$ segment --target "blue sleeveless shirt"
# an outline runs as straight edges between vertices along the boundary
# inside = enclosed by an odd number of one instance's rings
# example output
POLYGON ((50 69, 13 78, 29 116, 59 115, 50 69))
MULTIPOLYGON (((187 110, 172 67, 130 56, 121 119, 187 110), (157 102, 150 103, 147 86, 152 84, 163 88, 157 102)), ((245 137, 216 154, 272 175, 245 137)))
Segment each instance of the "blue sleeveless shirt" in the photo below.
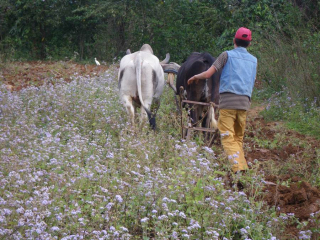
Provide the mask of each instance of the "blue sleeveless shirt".
POLYGON ((230 51, 227 51, 228 56, 228 60, 223 68, 220 80, 220 84, 219 93, 223 93, 227 92, 236 94, 241 95, 245 95, 251 98, 253 88, 256 76, 257 68, 257 58, 247 52, 247 49, 242 47, 238 47, 230 51))

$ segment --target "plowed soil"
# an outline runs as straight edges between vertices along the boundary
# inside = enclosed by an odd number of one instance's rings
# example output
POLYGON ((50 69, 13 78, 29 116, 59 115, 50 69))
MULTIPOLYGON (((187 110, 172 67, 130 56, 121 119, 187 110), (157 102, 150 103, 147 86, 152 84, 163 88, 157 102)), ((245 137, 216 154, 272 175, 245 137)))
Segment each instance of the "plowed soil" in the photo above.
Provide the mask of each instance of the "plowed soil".
MULTIPOLYGON (((276 184, 266 184, 264 190, 264 199, 268 205, 275 208, 278 214, 286 214, 293 215, 301 222, 306 222, 305 226, 301 227, 296 223, 289 224, 282 239, 299 239, 299 232, 311 229, 320 229, 319 218, 320 220, 320 194, 319 187, 310 185, 307 181, 319 173, 319 157, 320 141, 311 137, 305 136, 294 131, 284 128, 283 123, 277 122, 266 123, 259 114, 263 109, 263 107, 255 107, 249 111, 247 130, 245 142, 251 150, 246 152, 246 158, 248 162, 260 161, 261 165, 261 172, 264 172, 266 181, 271 182, 276 184), (264 139, 261 145, 256 139, 264 139)), ((313 234, 311 239, 320 239, 320 234, 313 234)))
POLYGON ((5 83, 9 90, 18 91, 25 87, 33 85, 36 86, 41 85, 47 83, 54 83, 53 79, 62 79, 68 82, 71 80, 72 76, 78 75, 85 76, 93 76, 101 74, 108 69, 108 65, 101 65, 99 66, 91 64, 78 64, 70 61, 50 62, 43 62, 39 61, 37 62, 15 62, 14 64, 10 64, 0 65, 0 81, 5 83))
MULTIPOLYGON (((265 202, 270 206, 275 208, 279 214, 294 214, 297 219, 301 222, 306 221, 305 226, 299 228, 297 223, 289 224, 282 239, 299 239, 298 235, 299 231, 315 228, 320 229, 319 219, 320 201, 320 192, 318 186, 313 186, 308 181, 312 179, 319 171, 319 156, 320 141, 310 137, 305 136, 294 131, 288 130, 279 122, 266 123, 259 113, 265 108, 262 107, 254 107, 249 111, 245 141, 245 149, 247 161, 253 163, 257 161, 260 163, 260 171, 265 175, 265 180, 275 184, 267 185, 263 189, 265 202)), ((40 85, 52 81, 51 79, 59 78, 69 82, 73 75, 93 76, 100 75, 109 68, 105 65, 84 65, 71 62, 36 62, 18 63, 8 64, 1 66, 0 79, 11 91, 18 91, 25 87, 32 85, 40 85)), ((313 234, 311 239, 320 239, 320 234, 313 234)))

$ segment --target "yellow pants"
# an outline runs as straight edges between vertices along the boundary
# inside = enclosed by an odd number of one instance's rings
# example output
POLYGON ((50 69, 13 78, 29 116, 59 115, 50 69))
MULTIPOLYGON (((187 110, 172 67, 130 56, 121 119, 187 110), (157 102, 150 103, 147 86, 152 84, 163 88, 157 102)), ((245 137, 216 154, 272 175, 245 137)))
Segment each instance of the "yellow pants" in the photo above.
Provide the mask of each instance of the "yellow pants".
POLYGON ((218 128, 220 132, 221 136, 221 142, 224 149, 228 157, 229 162, 231 163, 233 172, 236 172, 240 170, 244 170, 248 169, 248 165, 244 156, 243 145, 243 140, 246 123, 247 110, 220 109, 219 111, 218 128))

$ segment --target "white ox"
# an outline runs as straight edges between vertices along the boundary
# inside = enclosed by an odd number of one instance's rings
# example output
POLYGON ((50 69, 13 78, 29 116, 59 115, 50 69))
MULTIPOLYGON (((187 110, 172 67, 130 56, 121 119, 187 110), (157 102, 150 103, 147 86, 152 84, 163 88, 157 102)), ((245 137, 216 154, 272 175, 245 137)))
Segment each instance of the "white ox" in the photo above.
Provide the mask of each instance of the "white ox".
POLYGON ((145 43, 138 52, 131 53, 129 49, 127 51, 127 55, 122 58, 120 63, 120 67, 118 75, 118 84, 120 93, 120 97, 128 113, 132 125, 134 125, 135 111, 136 107, 141 107, 140 122, 144 121, 147 117, 153 130, 156 127, 155 118, 156 113, 160 105, 160 97, 163 91, 165 83, 164 76, 164 70, 169 69, 171 64, 167 64, 171 56, 167 53, 166 59, 161 62, 159 60, 153 53, 151 46, 145 43), (151 106, 154 107, 154 113, 151 112, 151 106))

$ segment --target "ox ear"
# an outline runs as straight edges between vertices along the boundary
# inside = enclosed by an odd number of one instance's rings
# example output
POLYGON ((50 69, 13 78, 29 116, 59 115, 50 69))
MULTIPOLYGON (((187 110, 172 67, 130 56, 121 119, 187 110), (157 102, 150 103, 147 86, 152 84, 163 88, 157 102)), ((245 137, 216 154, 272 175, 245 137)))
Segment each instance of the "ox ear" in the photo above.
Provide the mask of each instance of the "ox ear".
POLYGON ((162 64, 166 64, 169 63, 170 58, 170 54, 168 53, 167 52, 166 57, 163 61, 160 62, 161 66, 162 64))
POLYGON ((180 69, 181 66, 179 64, 172 62, 165 64, 161 64, 162 67, 165 73, 172 73, 177 74, 179 69, 180 69))
POLYGON ((126 50, 126 55, 131 54, 131 50, 129 49, 126 50))

